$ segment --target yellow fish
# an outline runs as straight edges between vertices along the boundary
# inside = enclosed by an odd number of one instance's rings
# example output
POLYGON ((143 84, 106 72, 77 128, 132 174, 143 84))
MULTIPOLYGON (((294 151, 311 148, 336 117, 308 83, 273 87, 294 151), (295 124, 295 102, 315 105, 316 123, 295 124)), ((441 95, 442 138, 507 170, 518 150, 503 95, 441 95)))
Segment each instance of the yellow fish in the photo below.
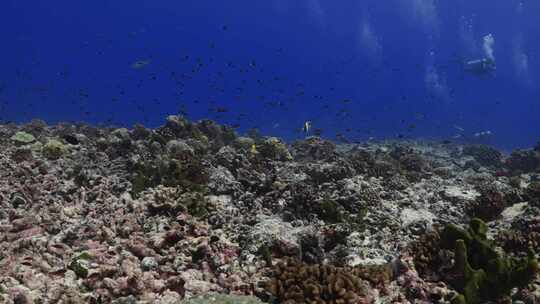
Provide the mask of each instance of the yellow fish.
POLYGON ((256 144, 252 144, 251 147, 250 152, 253 154, 258 154, 259 152, 257 150, 256 144))

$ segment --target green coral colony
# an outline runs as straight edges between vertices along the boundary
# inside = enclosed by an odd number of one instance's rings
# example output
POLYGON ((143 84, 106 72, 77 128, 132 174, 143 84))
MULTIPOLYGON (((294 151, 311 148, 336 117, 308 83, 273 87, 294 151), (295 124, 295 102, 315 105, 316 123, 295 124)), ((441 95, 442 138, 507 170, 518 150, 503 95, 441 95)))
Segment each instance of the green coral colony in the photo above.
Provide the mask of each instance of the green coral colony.
POLYGON ((461 294, 454 298, 452 303, 459 304, 465 303, 474 304, 496 299, 509 294, 513 287, 522 287, 531 281, 538 270, 538 263, 531 251, 526 258, 519 259, 506 256, 496 251, 493 244, 486 238, 487 226, 481 219, 475 218, 471 220, 470 226, 467 230, 461 229, 454 225, 449 225, 441 232, 441 244, 443 248, 454 250, 455 257, 454 265, 451 271, 451 283, 461 294))

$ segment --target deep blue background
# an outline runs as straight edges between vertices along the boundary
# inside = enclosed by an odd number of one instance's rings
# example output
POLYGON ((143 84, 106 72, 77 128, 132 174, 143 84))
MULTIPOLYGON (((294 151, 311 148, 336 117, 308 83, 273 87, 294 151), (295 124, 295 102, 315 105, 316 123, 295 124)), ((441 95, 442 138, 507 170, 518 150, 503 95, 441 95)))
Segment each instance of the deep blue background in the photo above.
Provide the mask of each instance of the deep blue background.
POLYGON ((0 120, 22 122, 38 117, 52 123, 59 121, 80 121, 131 126, 137 121, 152 127, 162 124, 166 115, 184 111, 190 119, 213 118, 222 123, 239 124, 239 133, 256 126, 264 135, 276 135, 291 139, 304 136, 298 132, 305 120, 313 120, 313 127, 323 129, 323 136, 333 138, 338 132, 351 140, 364 140, 370 137, 389 138, 400 136, 445 139, 462 132, 465 141, 490 143, 506 149, 531 146, 540 139, 539 59, 540 43, 540 1, 468 1, 392 0, 376 1, 330 0, 210 1, 134 0, 130 1, 80 0, 35 1, 4 0, 0 12, 0 120), (495 38, 496 76, 479 77, 462 73, 461 65, 464 60, 482 57, 482 37, 490 32, 495 38), (151 63, 140 69, 132 69, 132 63, 146 59, 151 63), (474 138, 474 133, 489 130, 493 134, 486 138, 474 138), (526 56, 528 66, 517 64, 526 56), (228 111, 216 113, 215 108, 228 111))

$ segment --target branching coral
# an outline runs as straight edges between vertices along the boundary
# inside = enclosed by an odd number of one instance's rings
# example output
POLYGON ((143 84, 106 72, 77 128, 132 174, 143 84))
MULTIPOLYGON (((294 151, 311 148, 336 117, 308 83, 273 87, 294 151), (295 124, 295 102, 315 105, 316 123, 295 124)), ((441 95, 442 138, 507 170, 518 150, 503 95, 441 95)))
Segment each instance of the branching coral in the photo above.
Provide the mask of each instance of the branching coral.
POLYGON ((309 265, 290 258, 286 263, 278 263, 275 268, 275 277, 267 283, 266 289, 282 303, 291 304, 309 303, 324 304, 356 304, 366 297, 366 282, 361 279, 360 269, 348 267, 344 268, 318 264, 314 265, 309 265))

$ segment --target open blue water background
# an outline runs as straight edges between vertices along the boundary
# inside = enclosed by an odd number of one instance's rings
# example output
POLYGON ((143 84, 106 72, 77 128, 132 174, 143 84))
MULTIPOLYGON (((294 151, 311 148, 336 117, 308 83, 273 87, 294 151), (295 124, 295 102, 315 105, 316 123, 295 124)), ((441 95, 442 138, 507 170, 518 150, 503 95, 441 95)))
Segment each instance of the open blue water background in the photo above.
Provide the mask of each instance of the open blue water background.
POLYGON ((533 146, 540 138, 540 40, 540 1, 467 1, 393 0, 361 1, 345 0, 193 1, 151 0, 35 1, 3 0, 0 16, 0 121, 24 122, 36 117, 51 123, 61 121, 79 121, 126 126, 139 122, 151 127, 162 124, 166 115, 182 112, 192 120, 208 118, 237 127, 240 133, 256 127, 265 135, 275 135, 290 139, 304 137, 299 130, 307 119, 328 138, 340 137, 351 141, 400 137, 443 139, 492 144, 504 149, 533 146), (491 76, 480 76, 463 73, 462 62, 483 57, 482 40, 486 34, 493 34, 497 72, 491 76), (492 135, 474 137, 475 133, 487 131, 492 135), (139 68, 132 67, 135 62, 147 63, 139 68))

